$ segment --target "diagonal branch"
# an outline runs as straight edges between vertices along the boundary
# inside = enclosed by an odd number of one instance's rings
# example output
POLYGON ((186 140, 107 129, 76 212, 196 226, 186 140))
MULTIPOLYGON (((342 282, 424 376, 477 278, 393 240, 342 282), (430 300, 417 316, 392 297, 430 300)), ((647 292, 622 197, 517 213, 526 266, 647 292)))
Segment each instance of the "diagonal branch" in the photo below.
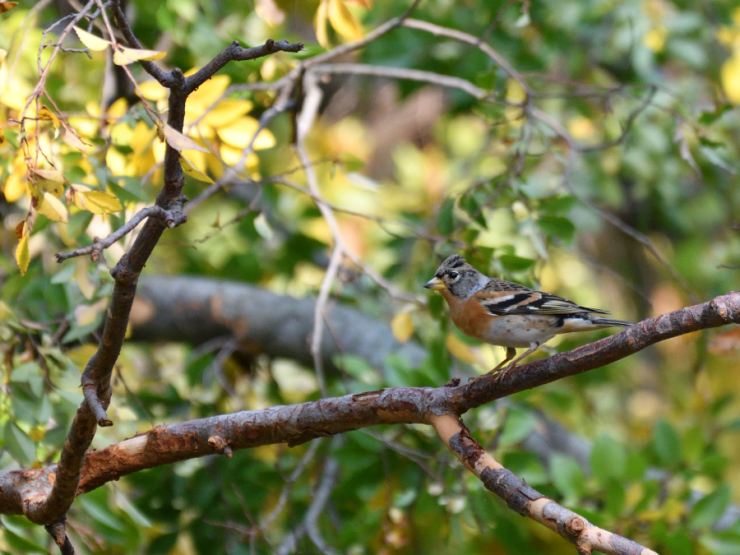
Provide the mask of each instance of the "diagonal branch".
POLYGON ((612 555, 658 555, 654 551, 640 545, 633 541, 593 525, 584 518, 533 489, 522 480, 501 465, 473 438, 461 419, 449 414, 431 417, 431 422, 441 439, 465 466, 469 470, 482 481, 485 487, 506 501, 509 508, 524 516, 529 517, 557 533, 567 540, 576 545, 579 555, 591 554, 593 550, 612 555))
MULTIPOLYGON (((600 367, 635 353, 657 342, 688 333, 740 322, 740 293, 733 292, 699 305, 689 307, 639 323, 618 334, 567 352, 517 367, 517 371, 501 375, 483 376, 468 384, 455 387, 423 388, 401 387, 325 399, 299 404, 217 416, 156 427, 145 433, 103 449, 87 453, 76 493, 81 494, 97 488, 108 482, 139 471, 192 458, 282 442, 292 446, 318 438, 382 424, 417 423, 431 424, 440 416, 447 414, 458 416, 471 409, 505 396, 600 367)), ((41 498, 53 480, 58 481, 62 463, 44 468, 0 472, 0 514, 30 514, 28 507, 41 498)))

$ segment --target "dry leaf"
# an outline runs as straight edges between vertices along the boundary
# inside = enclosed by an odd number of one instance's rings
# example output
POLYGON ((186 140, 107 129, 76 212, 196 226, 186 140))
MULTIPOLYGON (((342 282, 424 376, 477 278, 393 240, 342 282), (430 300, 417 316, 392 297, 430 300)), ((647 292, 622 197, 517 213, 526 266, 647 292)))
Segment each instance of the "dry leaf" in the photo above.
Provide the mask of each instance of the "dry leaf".
POLYGON ((30 262, 30 253, 28 245, 29 235, 24 235, 20 240, 15 254, 15 258, 19 268, 21 275, 24 275, 26 272, 30 262))
POLYGON ((94 35, 76 26, 75 25, 74 29, 82 43, 89 49, 93 51, 100 51, 104 50, 110 46, 110 42, 94 35))
POLYGON ((195 142, 195 141, 184 135, 167 124, 166 123, 163 131, 166 142, 174 149, 180 152, 184 150, 196 150, 201 152, 208 153, 208 150, 195 142))
POLYGON ((0 14, 4 13, 14 8, 18 5, 18 2, 0 2, 0 14))
POLYGON ((116 65, 127 65, 139 61, 151 61, 163 58, 166 52, 162 52, 153 50, 135 49, 118 46, 119 49, 114 52, 113 60, 116 65))
POLYGON ((186 158, 184 156, 180 156, 180 163, 184 173, 197 180, 206 183, 213 184, 214 182, 211 178, 204 173, 199 170, 195 165, 186 158))

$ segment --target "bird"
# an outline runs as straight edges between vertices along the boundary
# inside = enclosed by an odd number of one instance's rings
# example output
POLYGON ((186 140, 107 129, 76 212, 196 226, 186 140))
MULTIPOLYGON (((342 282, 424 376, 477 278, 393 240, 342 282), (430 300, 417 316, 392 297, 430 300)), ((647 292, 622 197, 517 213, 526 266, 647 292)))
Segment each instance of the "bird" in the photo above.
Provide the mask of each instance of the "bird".
POLYGON ((423 287, 439 291, 447 302, 453 322, 463 333, 480 341, 506 348, 506 358, 488 373, 507 373, 515 367, 518 362, 534 352, 543 344, 559 334, 594 330, 611 327, 630 327, 632 323, 599 316, 610 312, 604 310, 585 307, 550 293, 534 290, 520 284, 486 276, 477 270, 460 255, 455 254, 449 257, 440 265, 435 274, 423 287), (517 357, 516 348, 525 348, 526 352, 517 357))

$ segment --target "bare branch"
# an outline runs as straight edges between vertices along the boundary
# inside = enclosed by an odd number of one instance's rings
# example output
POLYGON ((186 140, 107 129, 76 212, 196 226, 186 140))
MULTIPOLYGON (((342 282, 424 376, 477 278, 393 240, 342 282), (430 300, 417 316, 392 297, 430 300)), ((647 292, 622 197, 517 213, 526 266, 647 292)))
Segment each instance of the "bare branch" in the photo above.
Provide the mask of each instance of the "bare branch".
POLYGON ((104 239, 95 239, 92 245, 73 250, 67 253, 60 253, 56 254, 57 263, 75 257, 90 254, 93 261, 97 261, 101 252, 132 231, 144 220, 152 217, 160 219, 168 228, 173 228, 186 222, 188 217, 182 212, 175 212, 163 209, 158 206, 151 206, 141 210, 117 230, 104 239))
POLYGON ((657 555, 657 553, 628 539, 593 525, 584 518, 533 489, 522 480, 501 465, 472 438, 469 431, 461 419, 449 414, 433 416, 431 422, 441 439, 466 467, 482 481, 485 487, 503 499, 511 509, 538 522, 556 532, 564 538, 577 546, 579 553, 590 553, 595 550, 612 555, 657 555))

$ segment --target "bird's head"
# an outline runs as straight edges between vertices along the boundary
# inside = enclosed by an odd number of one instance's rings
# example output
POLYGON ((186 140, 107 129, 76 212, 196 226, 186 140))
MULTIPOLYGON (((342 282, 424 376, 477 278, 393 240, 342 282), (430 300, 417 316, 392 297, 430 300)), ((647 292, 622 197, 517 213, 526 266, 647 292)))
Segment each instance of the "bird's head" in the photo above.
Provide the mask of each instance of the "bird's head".
POLYGON ((472 266, 461 255, 452 255, 443 262, 436 271, 435 276, 424 285, 425 288, 441 291, 448 290, 458 298, 463 299, 468 297, 480 289, 489 280, 472 266))

